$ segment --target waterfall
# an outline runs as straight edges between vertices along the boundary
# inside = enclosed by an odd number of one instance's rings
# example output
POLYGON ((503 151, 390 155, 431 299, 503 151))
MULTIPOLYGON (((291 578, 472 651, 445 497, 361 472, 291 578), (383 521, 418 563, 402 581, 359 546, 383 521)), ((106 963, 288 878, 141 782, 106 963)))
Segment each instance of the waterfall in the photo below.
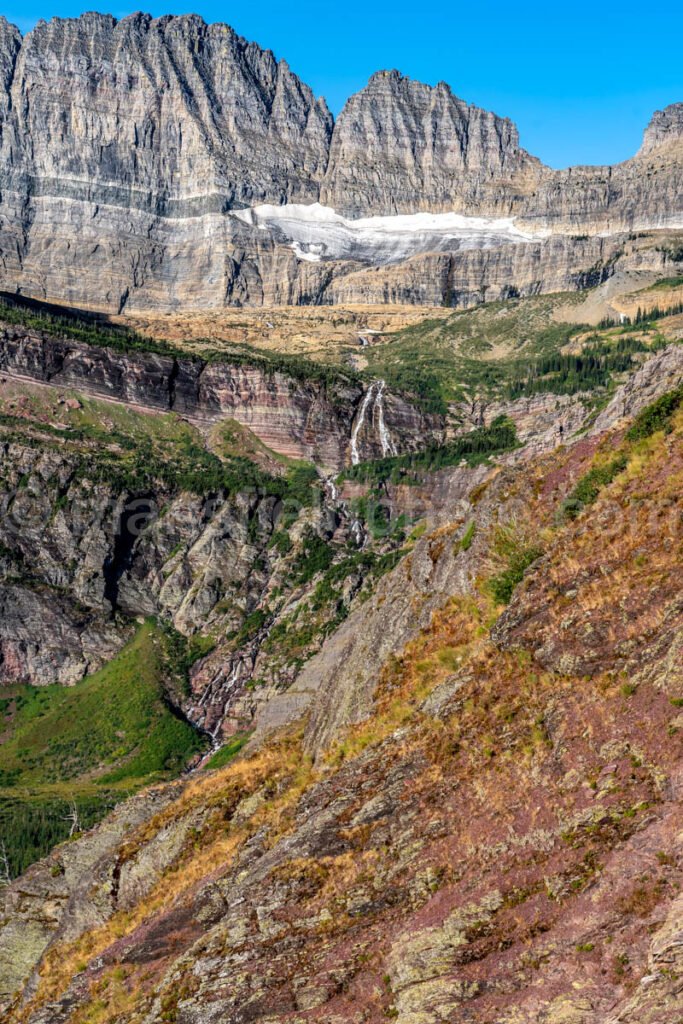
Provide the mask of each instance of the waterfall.
POLYGON ((233 667, 230 677, 224 687, 221 687, 222 691, 223 705, 223 713, 218 716, 217 722, 213 730, 211 730, 211 735, 215 751, 223 745, 220 737, 227 706, 238 681, 240 663, 237 661, 233 667))
POLYGON ((379 380, 374 406, 374 410, 377 414, 377 421, 382 452, 383 457, 392 456, 396 455, 397 451, 385 422, 384 414, 383 395, 386 386, 384 380, 379 380))
POLYGON ((367 540, 367 535, 361 523, 358 519, 355 519, 350 526, 350 532, 355 545, 357 548, 361 549, 365 548, 367 540))
POLYGON ((383 396, 387 383, 383 380, 376 380, 371 383, 363 397, 358 414, 354 422, 351 435, 351 459, 352 465, 357 465, 361 460, 358 444, 358 439, 365 422, 369 406, 372 401, 372 415, 373 425, 376 424, 383 457, 397 455, 397 450, 385 421, 383 396))
POLYGON ((351 435, 351 459, 352 465, 356 465, 361 461, 358 446, 358 437, 365 421, 366 413, 374 392, 377 382, 373 382, 368 388, 363 397, 358 414, 353 425, 351 435))
POLYGON ((331 501, 336 502, 339 496, 339 491, 333 477, 323 477, 323 481, 324 487, 331 501))

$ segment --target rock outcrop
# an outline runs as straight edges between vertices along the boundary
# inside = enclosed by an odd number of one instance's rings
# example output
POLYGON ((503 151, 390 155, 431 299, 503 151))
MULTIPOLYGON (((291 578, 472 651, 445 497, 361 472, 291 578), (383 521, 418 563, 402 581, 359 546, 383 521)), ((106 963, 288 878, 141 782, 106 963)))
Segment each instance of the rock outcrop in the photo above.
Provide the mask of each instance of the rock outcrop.
POLYGON ((77 844, 71 844, 57 870, 45 872, 40 864, 24 876, 21 888, 6 894, 7 925, 0 950, 0 1002, 4 1003, 31 971, 49 943, 59 934, 65 937, 78 935, 82 927, 95 927, 109 916, 110 894, 115 883, 117 849, 130 831, 141 825, 150 815, 162 810, 172 798, 173 787, 149 790, 119 806, 99 829, 77 844))
POLYGON ((575 520, 557 514, 601 447, 608 455, 624 436, 593 433, 539 461, 464 474, 450 470, 453 502, 441 488, 443 519, 429 526, 412 555, 384 579, 383 600, 365 608, 374 645, 368 646, 357 617, 346 622, 336 660, 317 662, 325 678, 305 734, 291 726, 230 766, 140 795, 83 837, 57 848, 4 891, 0 988, 9 1021, 58 1024, 101 1012, 120 1022, 231 1024, 242 1022, 381 1020, 426 1024, 463 1019, 556 1024, 678 1024, 681 1018, 681 744, 681 539, 680 490, 682 423, 678 412, 670 426, 632 454, 631 465, 575 520), (500 527, 519 544, 544 542, 492 629, 490 608, 473 585, 476 576, 501 570, 496 538, 500 527), (464 545, 466 522, 477 528, 464 545))
POLYGON ((442 305, 467 309, 486 301, 495 301, 559 291, 573 291, 598 285, 609 279, 617 269, 647 269, 666 274, 667 258, 653 240, 628 239, 622 235, 610 237, 572 237, 554 235, 547 239, 489 249, 468 249, 456 253, 440 252, 413 256, 400 263, 381 267, 345 268, 345 272, 331 279, 322 293, 320 300, 340 304, 355 302, 442 305))
POLYGON ((422 211, 458 211, 508 214, 524 193, 532 191, 547 172, 540 162, 521 149, 517 129, 511 121, 461 101, 443 81, 434 88, 407 78, 396 71, 381 71, 372 76, 367 86, 347 102, 334 127, 327 172, 321 185, 321 202, 351 216, 384 215, 422 211))
POLYGON ((594 270, 596 246, 618 253, 627 233, 681 226, 682 165, 679 103, 656 114, 637 157, 618 166, 552 171, 522 149, 513 123, 459 100, 443 82, 434 88, 409 80, 394 71, 377 73, 360 93, 350 99, 335 124, 325 104, 281 62, 221 24, 207 26, 198 16, 152 18, 138 13, 120 20, 90 12, 79 18, 40 22, 25 38, 3 19, 0 23, 0 273, 4 289, 106 311, 219 307, 225 305, 361 301, 408 301, 467 305, 480 300, 481 290, 531 292, 581 287, 594 270), (563 234, 562 247, 539 241, 487 248, 478 260, 454 241, 451 256, 455 288, 433 288, 429 262, 402 259, 386 270, 382 258, 369 263, 353 255, 314 263, 295 252, 281 234, 250 225, 233 214, 246 206, 320 201, 352 216, 454 211, 468 216, 515 218, 527 231, 563 234), (552 274, 526 272, 531 263, 553 264, 552 274), (574 236, 610 235, 587 246, 574 236))
POLYGON ((102 616, 77 604, 67 593, 56 603, 54 590, 40 583, 27 586, 17 579, 0 583, 0 685, 29 681, 35 685, 47 685, 55 683, 72 684, 98 669, 120 649, 126 634, 102 616))
POLYGON ((680 143, 683 138, 683 103, 674 103, 659 111, 655 112, 644 134, 643 142, 638 155, 642 156, 646 155, 664 144, 675 143, 680 143))
MULTIPOLYGON (((192 421, 207 424, 229 418, 245 425, 268 446, 288 457, 308 459, 330 471, 349 465, 352 431, 366 390, 363 384, 339 374, 329 385, 326 379, 296 379, 285 372, 243 363, 217 362, 101 347, 0 323, 0 371, 59 387, 66 387, 150 410, 172 411, 192 421)), ((423 413, 401 396, 386 394, 380 409, 382 422, 393 438, 394 453, 416 450, 430 440, 443 439, 445 426, 443 417, 423 413)), ((385 454, 377 414, 359 437, 359 457, 365 459, 385 454)))

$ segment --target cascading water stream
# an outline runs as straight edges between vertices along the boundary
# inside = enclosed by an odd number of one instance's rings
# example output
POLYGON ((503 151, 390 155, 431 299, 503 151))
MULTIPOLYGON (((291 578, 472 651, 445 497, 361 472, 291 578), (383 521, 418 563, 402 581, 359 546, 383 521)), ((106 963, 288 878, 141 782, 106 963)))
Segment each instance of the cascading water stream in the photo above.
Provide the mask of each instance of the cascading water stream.
POLYGON ((371 383, 363 397, 358 414, 353 424, 351 436, 351 459, 352 465, 357 465, 361 460, 358 444, 358 440, 366 420, 368 409, 372 401, 372 417, 373 427, 376 423, 383 458, 397 454, 397 450, 386 424, 384 412, 384 401, 383 397, 386 386, 385 380, 378 380, 371 383))
POLYGON ((373 408, 373 412, 377 414, 377 421, 379 434, 383 457, 392 456, 396 455, 397 451, 385 422, 384 412, 383 395, 386 385, 384 380, 378 381, 378 387, 373 408))
POLYGON ((351 435, 351 461, 353 466, 359 464, 361 460, 358 445, 358 438, 364 423, 368 407, 372 399, 377 382, 373 382, 368 388, 363 397, 358 414, 353 425, 351 435))
POLYGON ((339 491, 334 479, 331 475, 330 477, 323 477, 323 484, 326 492, 329 498, 333 503, 337 502, 339 495, 339 491))

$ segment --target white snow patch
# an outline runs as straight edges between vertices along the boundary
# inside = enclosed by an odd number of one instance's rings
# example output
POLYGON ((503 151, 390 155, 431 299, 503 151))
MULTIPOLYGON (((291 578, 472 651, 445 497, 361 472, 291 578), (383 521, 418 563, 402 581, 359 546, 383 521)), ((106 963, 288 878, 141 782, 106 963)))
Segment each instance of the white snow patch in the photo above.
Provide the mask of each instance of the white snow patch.
POLYGON ((518 243, 548 236, 548 231, 524 232, 515 226, 515 218, 496 218, 472 217, 454 213, 421 213, 348 219, 338 214, 331 208, 316 204, 260 205, 249 209, 232 211, 230 215, 261 230, 269 230, 279 242, 289 245, 299 259, 315 262, 325 259, 350 259, 379 264, 397 262, 418 253, 459 249, 490 248, 509 243, 518 243))

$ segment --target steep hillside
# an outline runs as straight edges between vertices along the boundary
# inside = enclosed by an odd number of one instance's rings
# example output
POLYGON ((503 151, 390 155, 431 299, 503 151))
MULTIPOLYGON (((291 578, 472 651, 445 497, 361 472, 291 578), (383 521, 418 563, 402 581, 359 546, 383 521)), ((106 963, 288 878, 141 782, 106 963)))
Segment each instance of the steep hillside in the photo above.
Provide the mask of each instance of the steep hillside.
POLYGON ((0 16, 0 1017, 3 1024, 638 1024, 682 1024, 683 1001, 683 103, 655 112, 634 157, 615 167, 548 168, 525 150, 512 121, 393 71, 378 71, 336 118, 281 58, 198 16, 101 15, 40 21, 25 35, 0 16))
POLYGON ((408 1024, 442 1021, 677 1024, 681 1017, 681 724, 683 376, 679 347, 655 355, 614 397, 586 434, 548 453, 516 452, 493 466, 444 468, 423 477, 434 511, 399 563, 329 639, 290 692, 272 700, 256 736, 233 764, 139 794, 83 838, 59 847, 6 891, 1 989, 8 995, 30 977, 6 1017, 21 1022, 175 1022, 396 1020, 408 1024))
MULTIPOLYGON (((135 348, 131 337, 108 334, 82 322, 70 324, 72 332, 100 342, 100 348, 63 335, 56 321, 37 320, 53 332, 6 326, 5 362, 18 353, 23 374, 0 375, 0 671, 2 722, 0 730, 0 853, 11 878, 69 834, 98 819, 126 795, 153 780, 197 766, 199 754, 226 759, 248 736, 257 708, 287 686, 328 635, 410 548, 411 515, 388 516, 341 499, 333 482, 312 464, 275 452, 246 427, 225 415, 191 420, 163 409, 169 392, 158 388, 173 358, 135 348)), ((335 375, 323 376, 312 365, 309 380, 287 378, 263 361, 259 373, 266 390, 280 379, 286 402, 303 393, 331 403, 335 375)), ((354 441, 359 451, 372 452, 371 411, 354 441)), ((362 387, 343 377, 342 386, 362 397, 362 387)), ((353 408, 344 410, 351 431, 353 408)))
POLYGON ((73 388, 112 401, 150 411, 171 412, 198 426, 207 426, 231 418, 249 429, 267 445, 285 457, 311 460, 328 471, 337 470, 353 459, 384 454, 388 443, 397 451, 418 448, 427 437, 435 442, 444 436, 444 416, 424 414, 417 395, 410 401, 399 394, 383 393, 362 433, 354 440, 354 425, 365 399, 366 385, 353 370, 330 368, 294 358, 257 353, 239 345, 224 346, 222 351, 205 347, 202 357, 185 354, 183 347, 136 336, 79 316, 53 316, 54 307, 8 300, 0 305, 0 372, 51 386, 73 388), (392 435, 389 443, 382 430, 392 435))
MULTIPOLYGON (((0 812, 2 823, 2 851, 10 874, 15 877, 67 836, 80 833, 135 790, 157 780, 175 775, 209 743, 181 714, 179 707, 187 687, 187 667, 201 653, 180 635, 149 622, 139 628, 135 637, 103 669, 72 686, 17 684, 3 687, 0 757, 0 812)), ((34 631, 34 642, 46 644, 39 630, 34 631)))

